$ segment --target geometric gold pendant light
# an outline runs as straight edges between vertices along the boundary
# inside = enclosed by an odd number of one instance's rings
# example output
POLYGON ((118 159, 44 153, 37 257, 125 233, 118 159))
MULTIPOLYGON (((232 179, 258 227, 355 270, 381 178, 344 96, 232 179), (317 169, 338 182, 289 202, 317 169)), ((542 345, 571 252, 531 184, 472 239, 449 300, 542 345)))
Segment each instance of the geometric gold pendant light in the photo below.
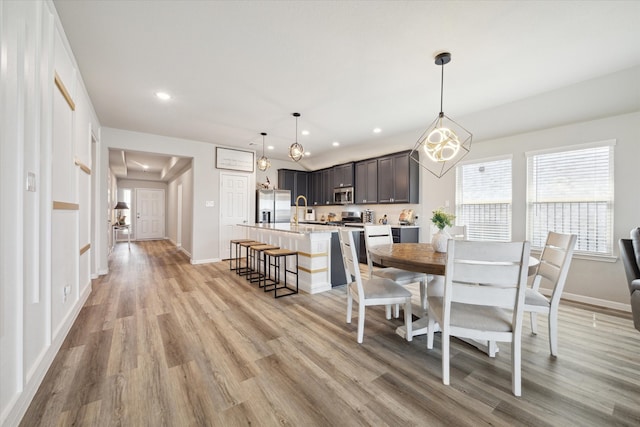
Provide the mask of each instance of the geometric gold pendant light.
POLYGON ((291 114, 295 117, 296 123, 296 134, 295 141, 289 148, 289 156, 293 161, 297 162, 304 157, 304 149, 302 145, 298 143, 298 117, 300 117, 300 113, 295 113, 291 114))
POLYGON ((264 132, 261 133, 263 141, 262 154, 262 156, 256 161, 258 169, 262 171, 266 171, 271 165, 270 161, 265 155, 265 136, 268 134, 264 132))
POLYGON ((436 118, 420 137, 411 153, 413 159, 439 179, 469 153, 473 134, 443 113, 443 91, 444 67, 451 59, 451 54, 446 51, 435 56, 435 64, 441 66, 441 85, 440 112, 436 118), (413 155, 415 151, 420 155, 413 155))

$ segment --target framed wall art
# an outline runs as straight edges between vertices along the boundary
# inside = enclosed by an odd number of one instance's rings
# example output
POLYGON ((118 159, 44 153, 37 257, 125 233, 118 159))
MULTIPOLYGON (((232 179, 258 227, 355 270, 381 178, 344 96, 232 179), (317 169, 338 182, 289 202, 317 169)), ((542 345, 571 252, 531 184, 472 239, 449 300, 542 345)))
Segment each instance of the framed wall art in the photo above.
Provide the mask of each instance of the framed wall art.
POLYGON ((216 168, 220 169, 235 170, 237 171, 254 172, 254 152, 233 149, 218 147, 216 147, 216 168))

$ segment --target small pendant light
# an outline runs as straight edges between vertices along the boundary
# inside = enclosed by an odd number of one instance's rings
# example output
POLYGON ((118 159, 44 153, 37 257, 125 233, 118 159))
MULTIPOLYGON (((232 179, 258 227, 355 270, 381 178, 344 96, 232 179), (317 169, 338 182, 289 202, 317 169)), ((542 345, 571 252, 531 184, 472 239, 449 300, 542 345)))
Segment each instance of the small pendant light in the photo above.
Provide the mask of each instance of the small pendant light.
POLYGON ((296 120, 296 133, 295 142, 289 148, 289 156, 293 161, 297 162, 304 157, 304 149, 302 145, 298 143, 297 139, 298 137, 298 117, 300 117, 299 113, 292 113, 296 120))
POLYGON ((265 137, 268 133, 262 132, 263 146, 262 155, 257 161, 257 165, 258 169, 262 171, 266 171, 271 165, 270 161, 265 155, 265 137))

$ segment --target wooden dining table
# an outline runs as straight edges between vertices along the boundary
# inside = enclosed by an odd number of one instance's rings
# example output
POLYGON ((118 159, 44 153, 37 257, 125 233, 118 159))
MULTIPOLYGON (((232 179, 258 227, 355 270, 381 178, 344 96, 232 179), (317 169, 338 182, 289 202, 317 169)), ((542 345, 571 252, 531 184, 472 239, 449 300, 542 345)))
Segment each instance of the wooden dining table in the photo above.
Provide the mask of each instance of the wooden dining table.
MULTIPOLYGON (((427 295, 430 291, 443 294, 446 259, 446 253, 436 252, 430 243, 395 243, 394 244, 378 245, 369 248, 369 254, 373 262, 383 267, 393 267, 416 272, 420 272, 432 275, 427 285, 427 295)), ((425 335, 428 330, 428 318, 426 312, 422 317, 412 323, 412 336, 425 335)), ((474 342, 472 344, 494 357, 498 347, 494 348, 485 344, 474 342)), ((536 272, 539 261, 536 257, 529 257, 528 274, 532 276, 536 272)), ((406 334, 406 326, 402 325, 396 329, 396 333, 404 338, 406 334)))

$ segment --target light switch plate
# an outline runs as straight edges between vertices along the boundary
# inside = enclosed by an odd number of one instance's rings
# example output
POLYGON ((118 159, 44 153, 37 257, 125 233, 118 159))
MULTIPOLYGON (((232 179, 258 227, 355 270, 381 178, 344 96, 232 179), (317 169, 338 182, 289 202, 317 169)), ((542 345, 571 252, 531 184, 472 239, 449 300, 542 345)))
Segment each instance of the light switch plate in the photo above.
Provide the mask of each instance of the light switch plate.
POLYGON ((213 207, 215 206, 215 202, 213 201, 206 201, 205 203, 205 207, 213 207))
POLYGON ((36 190, 36 177, 35 173, 31 172, 27 172, 26 187, 26 191, 33 192, 37 191, 36 190))

